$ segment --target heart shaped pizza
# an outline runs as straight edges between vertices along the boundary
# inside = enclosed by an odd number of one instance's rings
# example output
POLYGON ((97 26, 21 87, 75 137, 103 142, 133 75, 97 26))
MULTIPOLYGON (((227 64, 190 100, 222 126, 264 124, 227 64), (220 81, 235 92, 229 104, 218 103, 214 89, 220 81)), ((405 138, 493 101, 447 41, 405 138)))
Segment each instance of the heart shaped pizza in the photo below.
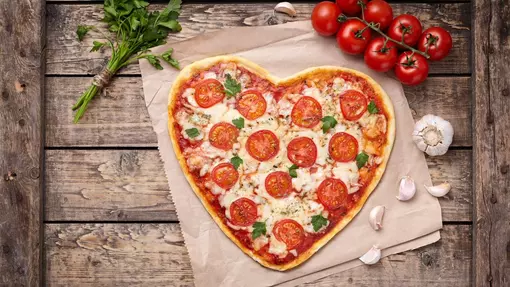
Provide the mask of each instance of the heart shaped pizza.
POLYGON ((173 84, 169 98, 169 132, 175 152, 188 182, 211 216, 227 236, 248 255, 264 266, 281 271, 295 267, 308 259, 348 224, 359 211, 382 177, 393 146, 395 134, 395 119, 392 103, 381 87, 368 76, 354 70, 329 66, 311 68, 284 79, 278 79, 254 63, 242 58, 230 56, 219 56, 195 62, 182 70, 173 84))

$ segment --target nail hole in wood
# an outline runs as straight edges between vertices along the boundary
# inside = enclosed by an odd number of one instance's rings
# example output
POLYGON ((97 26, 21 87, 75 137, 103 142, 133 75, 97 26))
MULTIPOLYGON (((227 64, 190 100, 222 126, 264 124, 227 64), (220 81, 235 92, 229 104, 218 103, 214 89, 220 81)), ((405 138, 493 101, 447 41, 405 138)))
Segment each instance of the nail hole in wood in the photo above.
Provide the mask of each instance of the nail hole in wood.
POLYGON ((15 179, 17 175, 16 174, 15 172, 9 171, 8 173, 4 175, 5 182, 6 181, 11 181, 15 179))

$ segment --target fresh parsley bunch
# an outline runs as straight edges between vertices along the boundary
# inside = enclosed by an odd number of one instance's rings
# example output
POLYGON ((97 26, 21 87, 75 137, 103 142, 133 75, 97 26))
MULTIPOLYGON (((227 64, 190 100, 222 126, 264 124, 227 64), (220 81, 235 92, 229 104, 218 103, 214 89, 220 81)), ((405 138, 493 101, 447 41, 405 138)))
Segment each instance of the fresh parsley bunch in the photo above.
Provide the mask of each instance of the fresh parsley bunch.
MULTIPOLYGON (((181 6, 181 0, 170 0, 168 6, 162 11, 149 12, 147 8, 148 2, 141 0, 104 0, 104 10, 105 16, 103 21, 107 23, 110 31, 116 35, 113 39, 106 36, 108 40, 104 42, 94 41, 91 52, 96 51, 106 46, 110 47, 113 53, 107 65, 100 74, 96 75, 91 85, 83 94, 72 109, 77 111, 73 122, 77 123, 84 113, 90 100, 107 85, 118 70, 142 58, 146 59, 157 69, 162 70, 159 57, 175 68, 180 69, 179 62, 171 57, 173 48, 160 55, 153 55, 148 53, 150 48, 164 44, 166 38, 170 32, 179 32, 182 28, 177 20, 180 14, 181 6)), ((94 27, 78 25, 77 37, 81 41, 89 30, 98 30, 94 27)))

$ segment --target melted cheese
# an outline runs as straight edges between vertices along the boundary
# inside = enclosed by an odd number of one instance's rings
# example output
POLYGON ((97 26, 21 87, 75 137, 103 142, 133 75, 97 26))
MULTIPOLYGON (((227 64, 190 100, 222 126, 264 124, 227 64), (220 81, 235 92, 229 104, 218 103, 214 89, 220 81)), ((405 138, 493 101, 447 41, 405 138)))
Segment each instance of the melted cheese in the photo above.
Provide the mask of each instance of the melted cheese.
POLYGON ((286 244, 282 242, 277 240, 274 236, 271 236, 270 239, 269 247, 268 251, 269 253, 277 255, 282 258, 286 256, 287 254, 287 248, 286 244))
POLYGON ((346 185, 348 189, 349 194, 353 193, 359 190, 358 184, 359 178, 358 168, 357 167, 356 162, 352 161, 351 162, 343 163, 337 162, 332 170, 334 177, 339 179, 343 181, 346 185))

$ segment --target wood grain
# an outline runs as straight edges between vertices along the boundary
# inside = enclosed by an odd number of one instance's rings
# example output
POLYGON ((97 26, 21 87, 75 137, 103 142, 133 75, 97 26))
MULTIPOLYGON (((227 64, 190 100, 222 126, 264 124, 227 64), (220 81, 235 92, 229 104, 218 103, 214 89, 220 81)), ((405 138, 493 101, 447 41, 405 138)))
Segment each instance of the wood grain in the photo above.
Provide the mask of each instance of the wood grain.
POLYGON ((476 12, 474 20, 474 104, 475 109, 474 120, 474 151, 476 157, 474 161, 474 197, 475 204, 473 221, 476 223, 474 231, 474 266, 475 271, 474 286, 510 286, 510 196, 509 192, 510 178, 509 174, 510 154, 510 107, 509 103, 510 91, 510 27, 510 4, 506 1, 498 1, 476 0, 473 5, 476 12))
MULTIPOLYGON (((192 273, 187 252, 178 225, 169 224, 48 224, 45 229, 47 275, 48 286, 193 286, 192 273)), ((423 248, 386 257, 374 266, 363 266, 324 278, 302 286, 350 286, 354 285, 373 286, 469 286, 471 258, 471 225, 446 225, 441 233, 442 239, 438 242, 423 248)))
MULTIPOLYGON (((45 176, 46 186, 46 220, 53 221, 139 221, 143 220, 152 221, 162 221, 177 220, 174 207, 171 200, 165 175, 158 151, 154 150, 47 150, 46 154, 46 172, 45 176)), ((434 184, 449 181, 453 187, 452 191, 444 198, 440 198, 443 214, 443 221, 471 221, 471 152, 464 150, 453 150, 441 157, 428 157, 427 161, 434 184)))
MULTIPOLYGON (((91 75, 98 73, 107 62, 109 52, 88 53, 92 47, 92 41, 104 38, 101 33, 93 32, 81 43, 77 41, 75 32, 78 24, 98 26, 102 32, 106 31, 106 25, 99 20, 103 17, 101 5, 97 4, 59 5, 48 5, 47 74, 91 75)), ((257 3, 233 4, 224 3, 222 4, 184 4, 180 19, 183 29, 180 33, 170 36, 170 40, 180 40, 187 39, 202 33, 229 27, 263 25, 309 19, 310 15, 315 3, 295 3, 299 15, 294 19, 281 14, 274 16, 272 10, 274 3, 257 3)), ((470 51, 470 3, 439 4, 410 3, 406 4, 392 4, 394 15, 408 13, 418 16, 425 27, 434 26, 442 26, 452 33, 454 48, 449 56, 441 61, 431 63, 431 74, 465 74, 471 71, 469 59, 470 51)), ((120 71, 121 74, 140 74, 137 64, 120 71)), ((163 9, 163 5, 151 5, 151 9, 163 9)))
MULTIPOLYGON (((57 78, 47 78, 46 99, 46 146, 53 147, 86 146, 100 146, 104 147, 115 146, 146 146, 157 147, 156 135, 153 131, 143 97, 141 77, 117 77, 110 86, 106 88, 102 96, 97 96, 91 103, 86 113, 79 124, 72 124, 73 114, 70 108, 85 88, 90 84, 91 78, 87 77, 57 78)), ((417 87, 405 87, 404 90, 407 97, 415 119, 420 119, 424 114, 432 113, 442 116, 451 122, 455 131, 453 146, 471 146, 471 130, 470 81, 468 77, 434 77, 428 79, 425 83, 417 87)))

